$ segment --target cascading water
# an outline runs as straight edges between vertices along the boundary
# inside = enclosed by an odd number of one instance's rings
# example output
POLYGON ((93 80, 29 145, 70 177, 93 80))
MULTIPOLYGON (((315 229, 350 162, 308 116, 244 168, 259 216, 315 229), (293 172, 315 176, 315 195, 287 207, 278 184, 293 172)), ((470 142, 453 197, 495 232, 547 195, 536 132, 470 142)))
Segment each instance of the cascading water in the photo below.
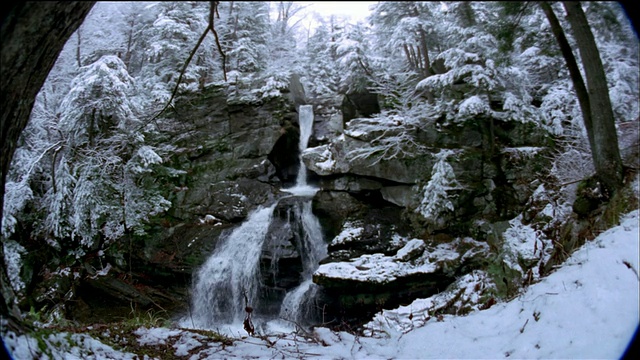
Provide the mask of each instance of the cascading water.
POLYGON ((299 147, 300 154, 299 167, 295 186, 285 190, 297 195, 314 195, 317 189, 309 186, 307 183, 307 171, 302 158, 302 152, 307 148, 309 139, 312 133, 313 129, 314 114, 312 105, 301 105, 299 108, 299 126, 300 130, 299 147))
MULTIPOLYGON (((301 255, 303 268, 302 283, 297 287, 287 293, 283 301, 280 311, 280 317, 291 321, 300 322, 311 317, 314 309, 313 300, 318 287, 312 281, 313 272, 318 269, 319 263, 327 254, 326 245, 323 240, 321 228, 317 218, 313 214, 311 208, 311 200, 306 200, 302 205, 302 210, 296 212, 298 216, 297 222, 302 224, 302 234, 296 245, 301 255)), ((296 186, 288 191, 298 195, 314 195, 317 189, 307 185, 306 168, 302 159, 302 152, 307 149, 309 139, 312 133, 314 120, 313 107, 309 105, 301 105, 299 109, 299 118, 300 132, 299 149, 301 154, 296 186)))
MULTIPOLYGON (((245 296, 251 306, 259 304, 258 295, 260 291, 260 259, 262 250, 277 204, 254 211, 243 224, 223 239, 211 256, 197 273, 194 280, 191 317, 186 321, 197 327, 211 328, 221 324, 240 324, 245 316, 245 296)), ((302 263, 301 284, 287 293, 280 307, 279 317, 296 322, 302 322, 312 316, 314 297, 318 287, 311 281, 313 273, 327 253, 318 219, 313 214, 311 208, 311 197, 319 190, 308 185, 306 179, 306 167, 300 158, 300 167, 295 187, 283 190, 306 199, 292 209, 294 216, 290 220, 290 224, 297 229, 294 244, 302 263)), ((300 153, 305 150, 312 132, 314 113, 311 105, 302 105, 299 109, 300 139, 300 153)))
POLYGON ((196 276, 192 302, 192 320, 196 326, 208 328, 220 323, 234 323, 241 322, 245 313, 245 294, 250 304, 254 303, 258 292, 259 262, 262 247, 275 205, 260 209, 252 213, 244 223, 225 238, 206 262, 201 268, 196 276))
POLYGON ((302 257, 303 272, 302 273, 302 283, 297 287, 287 293, 280 308, 280 317, 298 323, 304 322, 307 319, 313 318, 316 310, 314 301, 317 290, 317 285, 312 282, 312 275, 318 267, 321 260, 327 256, 327 248, 324 242, 320 225, 318 219, 313 215, 310 200, 306 200, 302 205, 301 211, 297 211, 298 220, 302 227, 302 234, 304 235, 299 238, 297 246, 300 250, 302 257))

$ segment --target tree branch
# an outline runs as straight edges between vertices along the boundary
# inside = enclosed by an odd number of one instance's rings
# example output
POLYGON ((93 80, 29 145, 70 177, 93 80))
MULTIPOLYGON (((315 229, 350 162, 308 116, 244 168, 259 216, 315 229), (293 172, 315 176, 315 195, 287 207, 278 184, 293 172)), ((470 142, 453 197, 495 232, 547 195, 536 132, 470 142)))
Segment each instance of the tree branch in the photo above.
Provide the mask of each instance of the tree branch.
POLYGON ((203 41, 209 31, 213 33, 218 50, 222 58, 222 68, 225 83, 227 81, 226 66, 226 55, 223 50, 219 41, 219 37, 214 27, 214 15, 217 14, 219 19, 218 7, 219 1, 211 1, 208 26, 203 32, 188 57, 181 70, 178 78, 171 95, 165 106, 163 107, 161 111, 154 116, 148 121, 144 122, 141 126, 136 129, 136 131, 141 129, 145 126, 154 121, 170 107, 172 102, 177 94, 179 86, 185 73, 187 68, 203 41))

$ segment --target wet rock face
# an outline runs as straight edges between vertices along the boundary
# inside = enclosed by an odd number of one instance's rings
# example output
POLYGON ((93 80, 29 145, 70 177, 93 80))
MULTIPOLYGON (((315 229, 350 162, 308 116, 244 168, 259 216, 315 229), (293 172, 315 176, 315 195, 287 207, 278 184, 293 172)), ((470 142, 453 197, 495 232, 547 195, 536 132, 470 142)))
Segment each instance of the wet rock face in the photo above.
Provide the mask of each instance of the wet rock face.
POLYGON ((280 200, 274 211, 272 222, 270 225, 262 250, 261 261, 262 262, 261 271, 263 278, 263 283, 267 286, 272 286, 287 290, 292 288, 300 284, 300 274, 302 271, 301 249, 296 246, 300 242, 296 239, 304 236, 302 226, 299 222, 298 216, 300 198, 293 197, 280 200))
POLYGON ((299 204, 303 199, 292 197, 280 200, 274 211, 272 222, 269 227, 262 249, 262 254, 260 259, 261 293, 260 313, 265 314, 277 315, 281 304, 286 292, 301 284, 303 268, 301 250, 298 246, 300 237, 304 236, 298 216, 299 204))
MULTIPOLYGON (((231 229, 230 225, 224 225, 219 221, 207 219, 195 224, 180 223, 147 241, 135 241, 121 245, 121 249, 112 249, 100 260, 96 257, 87 259, 78 267, 72 267, 68 276, 76 284, 73 290, 78 297, 67 304, 66 309, 71 319, 83 322, 109 322, 131 316, 132 308, 142 313, 150 309, 157 311, 161 309, 167 310, 166 316, 184 311, 189 303, 189 288, 192 275, 213 251, 222 233, 231 229), (108 268, 105 272, 105 263, 108 268)), ((65 283, 65 278, 58 275, 51 280, 65 283)), ((59 285, 49 285, 55 288, 59 285)))
POLYGON ((172 200, 173 206, 171 215, 185 221, 194 221, 209 214, 234 222, 241 220, 253 209, 265 202, 265 194, 274 193, 281 183, 275 164, 270 160, 279 157, 272 154, 274 147, 283 134, 283 128, 297 118, 294 107, 280 98, 273 99, 260 103, 241 103, 228 101, 225 88, 211 87, 189 99, 183 98, 177 101, 175 113, 170 114, 179 124, 185 124, 186 129, 174 140, 177 147, 172 162, 174 168, 186 171, 179 179, 172 200), (221 196, 226 192, 227 198, 221 196))
POLYGON ((345 280, 334 282, 329 280, 313 279, 323 284, 321 294, 317 301, 323 305, 325 322, 338 325, 330 326, 340 330, 348 330, 357 331, 363 323, 371 320, 375 314, 383 309, 393 309, 403 305, 407 305, 417 298, 426 298, 439 292, 455 281, 455 278, 440 273, 427 276, 414 275, 386 284, 374 284, 363 282, 345 280))
POLYGON ((398 129, 393 126, 384 131, 391 133, 409 132, 412 137, 423 148, 412 153, 400 153, 381 159, 372 149, 371 156, 356 156, 368 148, 376 149, 371 143, 385 127, 367 126, 369 119, 353 119, 344 133, 325 144, 305 151, 302 156, 305 165, 319 177, 319 184, 324 190, 345 191, 353 194, 365 191, 378 191, 384 200, 400 207, 417 228, 423 228, 428 233, 445 230, 476 219, 499 221, 512 218, 521 211, 537 186, 530 180, 538 178, 550 168, 548 155, 552 144, 550 135, 533 124, 482 119, 458 125, 440 126, 436 124, 427 124, 421 129, 398 129), (436 223, 427 228, 414 212, 421 203, 438 161, 438 153, 445 150, 452 152, 446 159, 459 186, 448 191, 454 209, 436 223), (374 129, 370 134, 358 129, 374 129))
MULTIPOLYGON (((445 289, 458 277, 478 269, 487 270, 501 282, 507 277, 517 283, 521 275, 518 271, 505 268, 498 253, 504 240, 505 229, 492 224, 504 224, 526 209, 534 190, 541 184, 531 179, 540 178, 550 167, 549 152, 553 146, 550 135, 533 124, 482 119, 451 125, 425 124, 419 129, 409 129, 412 139, 423 147, 413 154, 400 152, 394 157, 356 156, 371 148, 380 132, 395 134, 404 131, 395 127, 373 126, 369 119, 352 119, 354 110, 343 107, 345 119, 351 120, 341 133, 304 152, 302 156, 306 166, 318 175, 320 189, 314 200, 314 207, 327 237, 329 254, 314 277, 314 282, 322 286, 319 301, 325 305, 325 318, 352 328, 368 320, 377 311, 407 304, 413 299, 430 296, 445 289), (429 271, 408 273, 401 276, 390 276, 381 282, 362 275, 376 270, 375 263, 394 256, 403 246, 401 239, 405 237, 423 240, 427 250, 441 245, 451 247, 460 257, 436 260, 434 268, 429 271), (431 181, 438 178, 434 171, 443 168, 439 155, 442 151, 449 151, 445 164, 458 183, 445 191, 450 204, 446 211, 429 218, 417 209, 430 205, 424 202, 431 181), (478 224, 485 224, 493 230, 491 241, 479 236, 478 224), (476 245, 473 240, 462 246, 467 237, 480 240, 476 245), (373 129, 369 134, 361 129, 373 129), (340 269, 345 270, 343 275, 338 275, 340 269)), ((402 261, 390 260, 389 268, 397 268, 402 261)), ((416 265, 414 258, 403 262, 416 265)), ((498 293, 507 293, 510 287, 506 290, 498 288, 498 293)))
MULTIPOLYGON (((113 268, 103 277, 81 272, 85 278, 77 289, 79 296, 77 303, 68 305, 84 318, 105 321, 110 315, 125 317, 131 310, 131 303, 142 311, 159 306, 168 310, 183 310, 188 306, 191 276, 206 260, 213 251, 223 231, 230 231, 247 217, 251 211, 282 196, 279 190, 297 171, 298 131, 296 108, 292 101, 299 101, 302 89, 296 89, 296 99, 288 100, 287 96, 249 103, 230 100, 224 87, 211 86, 198 93, 185 96, 176 100, 175 111, 165 114, 172 119, 168 122, 179 127, 173 134, 174 155, 164 163, 184 173, 175 177, 174 184, 166 184, 167 196, 174 204, 167 215, 151 224, 148 236, 135 238, 130 247, 128 241, 102 258, 112 264, 113 268)), ((288 273, 297 266, 294 257, 290 259, 285 256, 278 265, 288 273)), ((294 281, 282 276, 276 285, 282 288, 293 286, 294 281)), ((100 269, 100 263, 95 260, 88 268, 100 269)))
POLYGON ((275 174, 282 184, 283 187, 288 187, 294 185, 296 180, 300 164, 299 157, 300 153, 299 146, 300 129, 289 123, 282 128, 282 134, 277 140, 267 158, 275 168, 275 174))

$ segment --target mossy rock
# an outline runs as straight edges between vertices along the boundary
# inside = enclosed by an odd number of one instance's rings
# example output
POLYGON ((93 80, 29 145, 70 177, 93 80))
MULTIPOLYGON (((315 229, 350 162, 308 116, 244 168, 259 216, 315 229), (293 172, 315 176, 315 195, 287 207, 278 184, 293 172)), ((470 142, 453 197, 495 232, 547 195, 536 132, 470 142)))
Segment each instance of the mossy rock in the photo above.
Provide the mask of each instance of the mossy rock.
POLYGON ((607 200, 607 196, 603 191, 603 189, 596 177, 591 177, 579 182, 576 194, 576 199, 572 207, 573 212, 577 214, 581 218, 586 217, 594 211, 607 200))

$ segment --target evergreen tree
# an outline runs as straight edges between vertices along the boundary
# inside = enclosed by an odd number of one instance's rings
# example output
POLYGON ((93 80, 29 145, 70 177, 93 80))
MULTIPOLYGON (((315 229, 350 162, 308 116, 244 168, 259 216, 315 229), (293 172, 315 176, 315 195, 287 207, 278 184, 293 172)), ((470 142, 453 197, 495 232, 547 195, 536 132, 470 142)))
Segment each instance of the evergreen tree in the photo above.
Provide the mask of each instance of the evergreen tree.
POLYGON ((374 69, 370 59, 371 49, 371 45, 367 39, 368 29, 361 23, 352 26, 346 25, 342 34, 335 43, 335 52, 336 56, 339 60, 340 78, 339 88, 341 93, 348 93, 362 91, 371 86, 374 69))
MULTIPOLYGON (((141 32, 139 42, 145 45, 145 59, 146 63, 139 75, 139 82, 143 89, 148 93, 147 97, 158 104, 166 102, 177 82, 181 70, 188 58, 192 47, 196 45, 199 38, 208 25, 206 18, 209 13, 208 3, 192 2, 159 2, 157 6, 157 15, 152 24, 147 24, 141 32)), ((200 46, 196 55, 196 60, 188 66, 183 76, 180 86, 183 89, 197 90, 199 85, 203 80, 215 67, 220 68, 219 62, 214 64, 214 49, 213 40, 207 37, 204 44, 200 46)))
POLYGON ((270 24, 269 23, 269 4, 265 2, 231 2, 228 6, 228 11, 222 10, 222 16, 226 15, 225 27, 221 32, 225 45, 229 70, 238 72, 238 76, 249 76, 263 70, 266 66, 267 55, 268 51, 267 47, 270 24))
POLYGON ((63 115, 60 122, 60 129, 65 145, 55 162, 51 186, 43 198, 42 205, 49 215, 40 230, 44 232, 51 231, 56 238, 67 237, 78 240, 82 250, 105 245, 128 233, 142 230, 145 221, 151 216, 167 209, 170 204, 153 188, 143 188, 144 180, 162 160, 152 147, 145 144, 145 135, 140 132, 140 121, 138 117, 138 105, 129 97, 134 88, 133 79, 127 74, 123 61, 114 56, 104 56, 94 63, 83 68, 72 84, 72 89, 63 102, 60 111, 63 115))
POLYGON ((340 28, 337 26, 335 17, 330 17, 328 21, 320 19, 320 23, 308 40, 306 44, 304 62, 305 84, 304 82, 306 92, 309 96, 317 98, 324 97, 335 97, 338 92, 341 71, 338 65, 338 57, 336 51, 336 41, 340 34, 340 28))

